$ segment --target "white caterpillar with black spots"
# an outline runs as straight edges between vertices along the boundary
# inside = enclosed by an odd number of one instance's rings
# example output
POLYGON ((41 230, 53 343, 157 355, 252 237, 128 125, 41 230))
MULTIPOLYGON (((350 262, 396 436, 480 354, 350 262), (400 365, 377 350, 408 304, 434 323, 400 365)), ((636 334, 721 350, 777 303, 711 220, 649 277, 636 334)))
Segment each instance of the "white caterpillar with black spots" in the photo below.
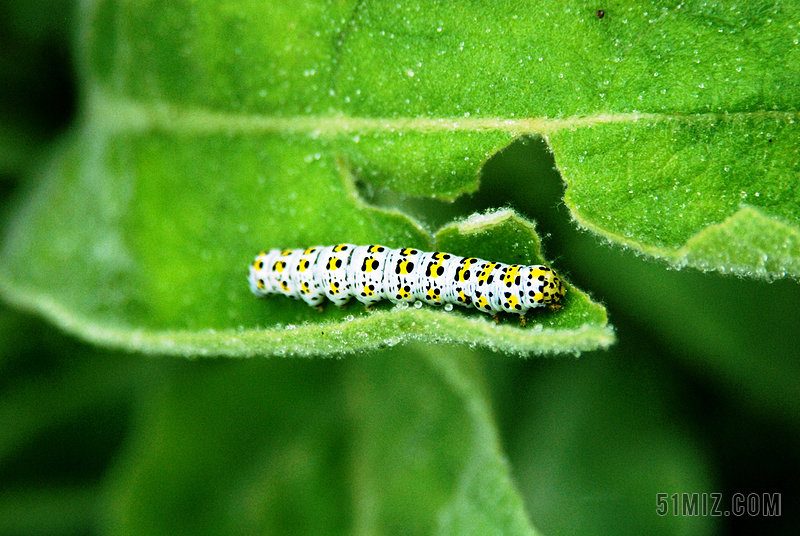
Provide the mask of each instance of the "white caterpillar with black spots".
POLYGON ((491 315, 502 311, 524 315, 530 309, 548 306, 557 309, 565 294, 564 284, 550 268, 540 265, 511 265, 441 252, 424 252, 413 248, 392 249, 379 245, 359 246, 341 244, 291 250, 272 250, 259 253, 250 267, 248 280, 253 293, 259 297, 279 293, 303 301, 312 306, 318 306, 327 298, 340 307, 353 297, 368 306, 384 299, 397 303, 421 302, 437 306, 450 304, 476 308, 491 315))

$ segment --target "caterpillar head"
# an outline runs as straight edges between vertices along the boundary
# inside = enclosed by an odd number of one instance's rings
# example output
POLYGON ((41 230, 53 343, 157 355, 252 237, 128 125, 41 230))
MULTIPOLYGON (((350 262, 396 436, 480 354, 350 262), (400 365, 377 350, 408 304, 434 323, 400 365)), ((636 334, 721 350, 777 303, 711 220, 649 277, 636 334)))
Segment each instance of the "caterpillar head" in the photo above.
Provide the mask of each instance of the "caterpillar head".
POLYGON ((560 303, 563 299, 566 293, 563 282, 561 280, 552 270, 548 270, 545 274, 542 291, 543 297, 543 302, 551 309, 559 309, 563 306, 560 303))
POLYGON ((561 308, 560 302, 563 300, 566 292, 562 281, 551 269, 545 266, 531 266, 523 283, 523 299, 528 307, 542 307, 546 306, 552 309, 557 309, 561 308))

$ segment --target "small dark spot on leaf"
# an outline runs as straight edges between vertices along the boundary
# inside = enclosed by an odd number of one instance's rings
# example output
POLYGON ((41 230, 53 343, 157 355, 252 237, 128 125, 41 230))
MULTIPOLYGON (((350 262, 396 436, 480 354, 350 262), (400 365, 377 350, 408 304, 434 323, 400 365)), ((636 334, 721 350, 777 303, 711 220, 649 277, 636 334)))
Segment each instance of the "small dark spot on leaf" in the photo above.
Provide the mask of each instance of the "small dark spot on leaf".
POLYGON ((602 19, 605 15, 605 14, 604 10, 602 10, 598 9, 596 12, 597 17, 600 19, 602 19))

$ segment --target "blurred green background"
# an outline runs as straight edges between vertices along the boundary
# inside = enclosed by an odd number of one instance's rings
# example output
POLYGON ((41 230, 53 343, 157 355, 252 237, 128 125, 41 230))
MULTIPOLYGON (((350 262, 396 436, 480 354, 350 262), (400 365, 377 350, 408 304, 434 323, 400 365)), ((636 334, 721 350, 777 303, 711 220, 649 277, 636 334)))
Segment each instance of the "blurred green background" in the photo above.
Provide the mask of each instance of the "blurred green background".
MULTIPOLYGON (((492 207, 511 206, 537 222, 548 257, 576 284, 606 305, 619 342, 610 350, 570 358, 522 360, 488 352, 454 347, 409 346, 346 359, 184 360, 115 353, 88 346, 59 332, 37 318, 0 304, 0 534, 252 533, 343 534, 359 532, 354 470, 366 442, 377 442, 392 465, 395 445, 380 445, 380 439, 411 423, 460 418, 447 412, 448 400, 424 405, 430 354, 472 364, 483 372, 503 448, 533 524, 544 534, 796 534, 800 525, 800 286, 795 281, 755 282, 688 270, 672 271, 661 264, 603 244, 576 228, 561 201, 564 186, 542 139, 522 139, 487 163, 479 192, 452 204, 393 197, 390 192, 361 191, 373 203, 399 207, 435 228, 456 217, 492 207), (657 492, 722 493, 725 509, 733 493, 781 493, 781 517, 660 517, 655 513, 657 492), (387 407, 359 407, 361 395, 382 387, 387 407), (399 369, 419 379, 413 389, 391 383, 399 369), (360 438, 373 425, 372 437, 360 438)), ((66 0, 0 1, 0 227, 6 232, 10 207, 36 177, 37 163, 75 119, 78 99, 70 52, 72 2, 66 0)), ((433 520, 415 517, 413 481, 395 483, 375 500, 394 513, 382 527, 388 533, 432 533, 433 520)), ((452 462, 438 450, 417 466, 424 475, 450 475, 452 462)))

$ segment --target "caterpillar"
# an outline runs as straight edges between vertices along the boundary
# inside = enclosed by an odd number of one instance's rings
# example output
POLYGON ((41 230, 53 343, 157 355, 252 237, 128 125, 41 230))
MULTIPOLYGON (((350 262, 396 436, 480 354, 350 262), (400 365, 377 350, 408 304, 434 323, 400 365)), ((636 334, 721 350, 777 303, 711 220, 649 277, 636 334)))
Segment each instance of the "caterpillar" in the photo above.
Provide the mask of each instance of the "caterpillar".
POLYGON ((425 252, 411 248, 391 249, 380 245, 358 246, 350 244, 340 244, 333 246, 321 246, 305 249, 261 251, 250 266, 248 279, 251 291, 258 297, 279 293, 304 301, 311 306, 320 306, 326 298, 341 307, 353 297, 368 306, 386 298, 395 304, 420 302, 452 310, 452 305, 472 307, 491 315, 502 311, 519 314, 524 325, 524 316, 529 309, 548 306, 557 309, 565 294, 564 285, 554 271, 543 265, 511 265, 441 252, 425 252))

